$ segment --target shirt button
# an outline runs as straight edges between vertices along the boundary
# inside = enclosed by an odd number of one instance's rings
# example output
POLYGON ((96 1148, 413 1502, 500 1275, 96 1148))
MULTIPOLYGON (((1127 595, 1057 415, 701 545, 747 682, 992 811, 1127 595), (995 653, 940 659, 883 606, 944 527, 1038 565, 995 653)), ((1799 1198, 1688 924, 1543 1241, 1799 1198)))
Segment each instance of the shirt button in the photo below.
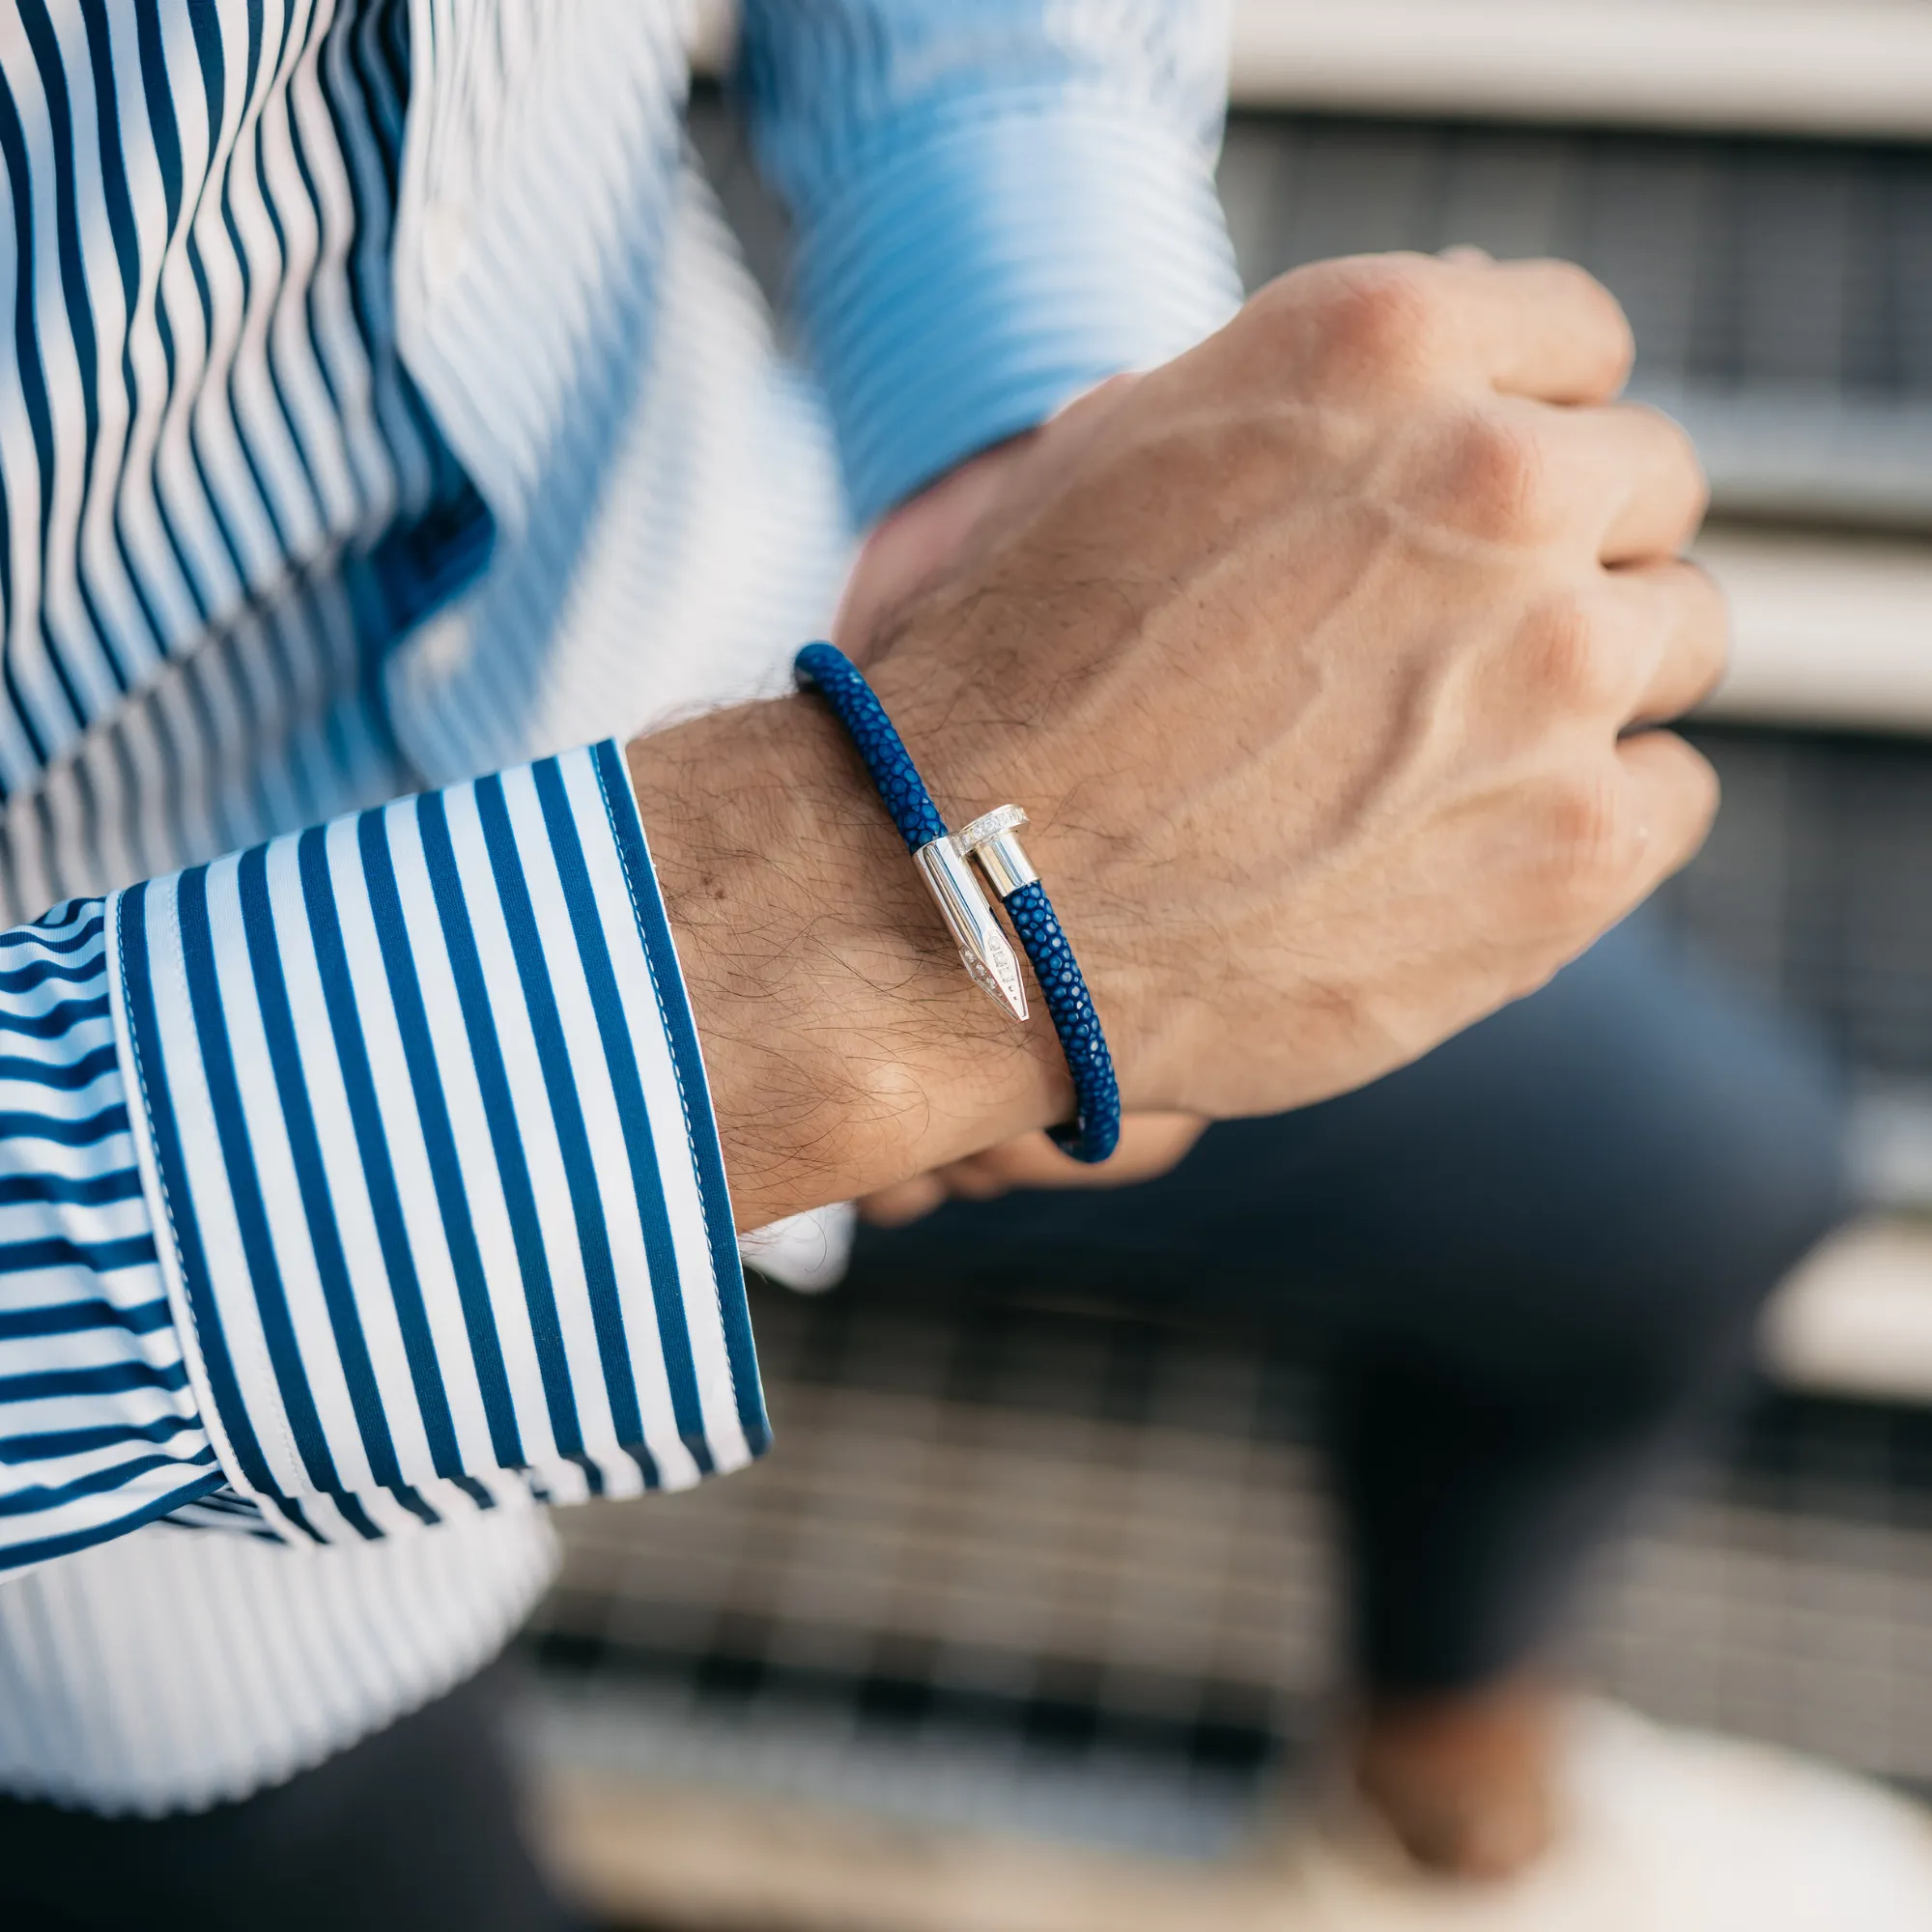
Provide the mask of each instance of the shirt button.
POLYGON ((423 274, 430 293, 439 295, 459 277, 467 261, 469 242, 469 221, 467 212, 455 203, 440 201, 430 204, 423 216, 421 242, 423 274))

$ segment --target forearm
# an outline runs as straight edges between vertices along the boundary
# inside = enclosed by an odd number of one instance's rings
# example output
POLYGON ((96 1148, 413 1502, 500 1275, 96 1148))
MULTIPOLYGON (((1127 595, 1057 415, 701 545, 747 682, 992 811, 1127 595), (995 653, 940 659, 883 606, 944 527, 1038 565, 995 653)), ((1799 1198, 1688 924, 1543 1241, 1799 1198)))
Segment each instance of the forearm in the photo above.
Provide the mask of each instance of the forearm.
POLYGON ((722 713, 633 742, 627 755, 699 1031, 739 1228, 871 1190, 1065 1116, 1071 1102, 1065 1063, 1042 1013, 1023 1028, 1004 1017, 971 983, 891 824, 836 723, 810 699, 792 698, 722 713))

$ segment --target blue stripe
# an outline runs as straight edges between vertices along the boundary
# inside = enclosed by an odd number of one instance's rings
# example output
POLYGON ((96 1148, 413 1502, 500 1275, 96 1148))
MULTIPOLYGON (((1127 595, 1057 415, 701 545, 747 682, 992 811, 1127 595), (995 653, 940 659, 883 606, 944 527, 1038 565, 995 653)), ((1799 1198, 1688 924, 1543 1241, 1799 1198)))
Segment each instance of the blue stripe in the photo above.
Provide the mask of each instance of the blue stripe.
POLYGON ((65 1002, 38 1014, 0 1013, 0 1033, 47 1039, 59 1037, 87 1021, 108 1019, 109 1002, 105 993, 94 997, 65 1002))
MULTIPOLYGON (((434 1468, 440 1474, 453 1473, 460 1461, 448 1402, 408 1236, 361 1026, 327 863, 326 830, 317 827, 299 837, 298 858, 306 916, 378 1237, 434 1468)), ((379 1481, 391 1489, 403 1483, 399 1465, 387 1474, 371 1459, 379 1481)), ((385 1422, 382 1440, 389 1443, 385 1422)), ((343 1293, 349 1293, 345 1267, 343 1293)))
POLYGON ((255 1502, 225 1488, 213 1492, 194 1504, 195 1509, 209 1514, 232 1518, 244 1517, 260 1521, 263 1514, 255 1502))
POLYGON ((110 1042, 87 1052, 71 1062, 52 1062, 19 1056, 0 1055, 0 1081, 15 1080, 59 1091, 76 1091, 116 1070, 118 1063, 116 1047, 110 1042))
MULTIPOLYGON (((39 952, 48 953, 67 953, 74 952, 100 936, 104 923, 98 913, 72 933, 55 938, 38 922, 0 933, 0 947, 30 946, 39 952)), ((98 907, 100 901, 84 901, 98 907)))
POLYGON ((586 864, 559 765, 552 758, 531 768, 598 1027, 623 1136, 647 1255, 660 1346, 681 1439, 707 1474, 714 1466, 707 1437, 662 1173, 639 1069, 586 864))
MULTIPOLYGON (((23 1569, 111 1541, 175 1511, 194 1504, 223 1487, 226 1478, 217 1470, 189 1477, 179 1488, 99 1524, 48 1537, 0 1547, 0 1572, 23 1569)), ((154 1459, 158 1463, 171 1459, 154 1459)))
POLYGON ((170 1304, 164 1296, 133 1307, 119 1307, 99 1298, 0 1310, 0 1341, 12 1341, 62 1334, 76 1334, 110 1328, 132 1334, 151 1334, 170 1325, 173 1319, 170 1304))
POLYGON ((99 960, 92 958, 81 960, 39 959, 19 967, 0 969, 0 994, 17 994, 29 991, 48 981, 78 982, 99 981, 100 974, 99 960))
POLYGON ((130 1166, 93 1176, 70 1177, 47 1173, 0 1176, 0 1208, 30 1204, 52 1204, 97 1206, 136 1199, 142 1194, 138 1169, 130 1166))
POLYGON ((554 1438, 561 1455, 581 1453, 583 1445, 534 1197, 507 1077, 440 796, 432 792, 417 800, 417 817, 428 870, 469 1040, 523 1280, 554 1438))
POLYGON ((142 1424, 129 1421, 72 1430, 0 1437, 0 1463, 11 1466, 81 1455, 121 1443, 161 1443, 186 1433, 203 1435, 203 1425, 197 1416, 166 1415, 142 1424))
POLYGON ((23 923, 4 937, 11 939, 28 939, 59 933, 105 903, 102 899, 72 897, 56 901, 37 918, 23 923))
POLYGON ((153 1234, 145 1233, 99 1242, 81 1243, 61 1236, 43 1236, 0 1245, 0 1274, 31 1272, 56 1267, 72 1267, 99 1274, 158 1262, 153 1234))
MULTIPOLYGON (((111 104, 117 100, 117 80, 112 65, 110 33, 102 0, 80 0, 96 94, 102 196, 119 270, 126 313, 135 312, 141 276, 140 251, 119 116, 111 104)), ((145 627, 144 652, 157 657, 162 651, 162 633, 148 585, 144 583, 127 536, 123 495, 115 491, 112 511, 117 554, 139 606, 145 627)), ((125 331, 119 362, 121 391, 131 419, 137 400, 133 330, 125 331)))
MULTIPOLYGON (((357 824, 358 846, 368 896, 447 1246, 496 1459, 504 1467, 521 1467, 526 1460, 443 1088, 437 1068, 426 1011, 388 848, 386 813, 380 810, 363 812, 357 824)), ((372 1137, 381 1148, 381 1170, 388 1192, 375 1203, 386 1261, 393 1243, 412 1270, 413 1266, 378 1116, 372 1137)), ((365 1165, 375 1196, 377 1166, 365 1150, 365 1165)), ((396 1264, 390 1261, 391 1278, 398 1279, 396 1264)))
POLYGON ((124 1393, 135 1390, 155 1390, 175 1394, 187 1385, 187 1372, 185 1363, 177 1362, 161 1367, 137 1358, 90 1368, 52 1370, 0 1378, 0 1404, 124 1393))
POLYGON ((392 1488, 391 1492, 397 1502, 428 1527, 439 1526, 444 1519, 413 1487, 402 1485, 392 1488))
POLYGON ((68 1147, 90 1146, 129 1130, 130 1124, 125 1105, 118 1102, 92 1115, 76 1120, 20 1110, 0 1112, 0 1139, 35 1139, 68 1147))
POLYGON ((676 1066, 704 1215, 719 1306, 741 1426, 754 1455, 769 1447, 771 1434, 762 1394, 728 1188, 696 1029, 683 989, 672 939, 657 889, 635 799, 615 741, 606 740, 591 752, 654 979, 660 1009, 676 1066))
POLYGON ((206 867, 196 867, 179 875, 176 892, 187 990, 223 1162, 253 1294, 290 1431, 311 1484, 330 1491, 341 1486, 311 1393, 288 1308, 241 1098, 216 972, 206 900, 206 867))
POLYGON ((341 1515, 365 1541, 378 1542, 385 1540, 385 1532, 370 1519, 361 1503, 353 1492, 338 1491, 329 1497, 341 1515))
POLYGON ((540 934, 510 821, 500 778, 492 776, 475 783, 478 812, 548 1094, 570 1194, 604 1380, 618 1442, 641 1443, 644 1432, 623 1321, 622 1303, 589 1139, 540 934))
POLYGON ((213 1449, 207 1448, 192 1457, 179 1459, 158 1455, 145 1456, 75 1478, 66 1484, 16 1490, 0 1494, 0 1518, 31 1515, 80 1498, 123 1487, 138 1476, 159 1468, 198 1466, 215 1461, 213 1449))
MULTIPOLYGON (((83 402, 83 432, 80 453, 84 488, 91 496, 99 438, 101 381, 98 336, 81 249, 75 178, 77 133, 64 63, 44 0, 18 0, 16 11, 42 74, 47 117, 47 132, 56 156, 53 171, 56 252, 83 402)), ((127 672, 108 641, 108 631, 87 571, 76 572, 77 585, 100 657, 112 682, 122 694, 128 690, 127 672)), ((85 720, 89 712, 45 618, 50 659, 77 719, 85 720)))
MULTIPOLYGON (((137 884, 123 895, 117 907, 117 927, 130 1038, 184 1285, 193 1320, 194 1338, 219 1416, 247 1484, 262 1493, 273 1493, 275 1487, 242 1399, 209 1277, 206 1256, 185 1175, 178 1122, 173 1107, 155 1002, 145 919, 146 884, 137 884)), ((162 1320, 172 1320, 167 1302, 157 1305, 162 1320)))
MULTIPOLYGON (((267 850, 259 845, 242 855, 238 865, 238 890, 242 919, 266 1042, 320 1284, 347 1386, 374 1480, 387 1487, 403 1480, 355 1297, 299 1055, 266 878, 267 850)), ((305 835, 303 845, 321 833, 305 835)))
MULTIPOLYGON (((34 172, 29 162, 26 136, 10 88, 0 84, 0 171, 6 175, 13 198, 16 262, 14 338, 16 376, 35 448, 39 472, 38 522, 31 528, 44 577, 55 468, 52 418, 39 339, 36 278, 32 271, 38 244, 33 195, 34 172)), ((37 759, 45 762, 49 741, 42 722, 35 719, 19 681, 14 651, 0 652, 0 677, 11 708, 37 759)), ((26 514, 29 506, 20 504, 16 513, 26 514)), ((10 582, 9 608, 14 607, 10 582)))
POLYGON ((299 1502, 294 1498, 270 1492, 266 1494, 266 1501, 275 1514, 318 1547, 327 1547, 331 1540, 323 1535, 309 1520, 299 1502))

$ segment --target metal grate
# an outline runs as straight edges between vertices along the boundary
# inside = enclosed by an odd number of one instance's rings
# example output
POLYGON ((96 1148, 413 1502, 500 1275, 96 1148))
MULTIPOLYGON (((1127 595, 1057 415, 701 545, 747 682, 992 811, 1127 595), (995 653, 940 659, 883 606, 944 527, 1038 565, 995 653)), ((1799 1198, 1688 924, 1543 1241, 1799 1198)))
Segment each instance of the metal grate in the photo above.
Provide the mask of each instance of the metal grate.
POLYGON ((1914 148, 1532 130, 1297 117, 1237 116, 1231 124, 1219 179, 1245 276, 1252 286, 1302 262, 1361 250, 1477 244, 1503 258, 1551 254, 1578 260, 1602 276, 1625 303, 1637 331, 1643 373, 1653 384, 1692 381, 1729 387, 1804 385, 1858 393, 1932 395, 1932 152, 1914 148))
MULTIPOLYGON (((1336 1589, 1319 1441, 1319 1395, 1305 1359, 1261 1329, 1186 1327, 1094 1310, 932 1305, 909 1283, 902 1300, 808 1299, 760 1290, 755 1310, 781 1451, 756 1470, 689 1495, 563 1514, 567 1569, 532 1632, 566 1751, 758 1786, 843 1792, 869 1805, 1212 1857, 1238 1834, 1275 1775, 1293 1766, 1334 1691, 1336 1589)), ((1721 1455, 1691 1472, 1604 1557, 1576 1651, 1590 1679, 1659 1716, 1797 1746, 1895 1779, 1932 1786, 1932 1415, 1761 1393, 1721 1455)))
POLYGON ((1820 1029, 1841 1058, 1869 1078, 1887 1082, 1932 1080, 1932 747, 1921 742, 1739 729, 1693 733, 1720 773, 1725 803, 1705 851, 1662 895, 1662 904, 1708 953, 1763 994, 1800 1013, 1820 1029))

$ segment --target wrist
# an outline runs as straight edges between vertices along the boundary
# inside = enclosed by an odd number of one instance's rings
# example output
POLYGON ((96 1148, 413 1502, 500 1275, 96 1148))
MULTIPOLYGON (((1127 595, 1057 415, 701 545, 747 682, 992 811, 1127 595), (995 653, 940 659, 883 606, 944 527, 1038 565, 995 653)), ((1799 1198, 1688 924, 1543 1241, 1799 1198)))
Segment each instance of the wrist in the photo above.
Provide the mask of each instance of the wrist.
MULTIPOLYGON (((956 828, 998 805, 1015 803, 1028 813, 1024 846, 1049 895, 1103 1025, 1124 1105, 1139 1112, 1183 1105, 1170 1062, 1187 1055, 1176 1034, 1182 1005, 1147 971, 1150 927, 1144 866, 1165 863, 1142 850, 1149 791, 1131 757, 1095 762, 1093 747, 1135 742, 1108 714, 1108 693, 1087 688, 1084 666, 1042 694, 1029 660, 1029 644, 1056 622, 1044 601, 979 594, 965 600, 942 592, 922 605, 866 675, 898 729, 945 818, 956 828)), ((1088 625, 1103 642, 1111 636, 1108 624, 1088 625)), ((1132 618, 1117 610, 1109 618, 1124 625, 1132 618)))
POLYGON ((709 716, 631 743, 628 761, 698 1027, 739 1225, 755 1226, 802 1208, 865 1193, 1065 1116, 1071 1090, 1057 1041, 1040 1014, 1023 1028, 1004 1017, 970 981, 888 817, 837 723, 810 699, 787 698, 709 716))

